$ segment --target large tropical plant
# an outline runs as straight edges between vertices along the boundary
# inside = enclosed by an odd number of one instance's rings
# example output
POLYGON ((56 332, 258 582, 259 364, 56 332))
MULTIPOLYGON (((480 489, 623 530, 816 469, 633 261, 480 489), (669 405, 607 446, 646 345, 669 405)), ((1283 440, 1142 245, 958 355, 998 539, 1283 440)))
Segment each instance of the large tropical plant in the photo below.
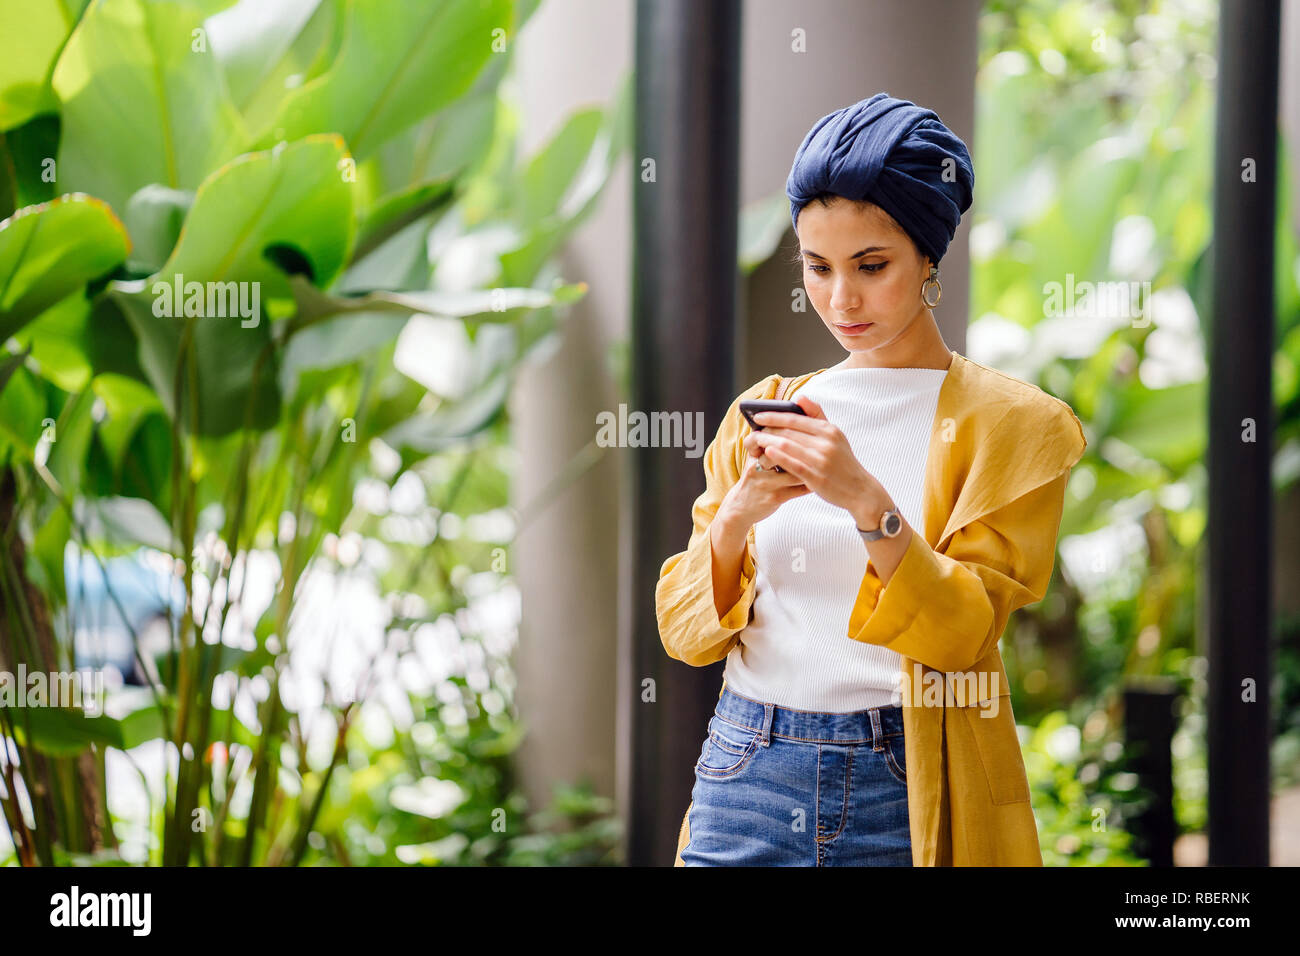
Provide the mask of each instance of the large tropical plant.
MULTIPOLYGON (((537 0, 101 0, 30 4, 0 1, 0 486, 0 666, 56 672, 77 666, 65 559, 75 551, 101 562, 146 547, 172 561, 186 604, 170 621, 170 646, 140 663, 149 691, 113 714, 91 716, 61 708, 0 709, 4 815, 21 863, 115 857, 105 755, 155 742, 164 753, 163 805, 151 816, 150 862, 299 863, 328 841, 315 836, 355 713, 350 703, 336 709, 338 746, 324 765, 308 766, 294 708, 280 691, 305 577, 358 521, 353 496, 379 450, 393 457, 388 480, 463 448, 500 423, 513 373, 552 339, 564 308, 584 290, 557 277, 552 253, 591 208, 626 138, 626 86, 615 111, 578 111, 537 154, 521 161, 514 146, 517 121, 502 90, 515 40, 537 0), (272 558, 274 592, 249 622, 250 568, 256 555, 272 558), (233 698, 256 687, 256 713, 240 713, 233 698)), ((449 580, 429 588, 428 619, 455 611, 465 594, 449 580)))

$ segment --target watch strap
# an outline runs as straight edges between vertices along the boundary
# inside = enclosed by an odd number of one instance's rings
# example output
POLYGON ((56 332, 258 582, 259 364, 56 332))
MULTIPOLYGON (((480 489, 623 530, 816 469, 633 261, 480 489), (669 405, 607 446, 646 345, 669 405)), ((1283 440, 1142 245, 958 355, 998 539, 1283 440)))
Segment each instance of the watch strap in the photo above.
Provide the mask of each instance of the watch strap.
POLYGON ((870 531, 859 528, 857 529, 859 533, 865 541, 873 541, 888 537, 892 537, 895 535, 888 535, 885 531, 885 525, 890 516, 895 516, 900 518, 900 532, 901 530, 901 516, 896 508, 890 508, 882 512, 878 527, 870 531))

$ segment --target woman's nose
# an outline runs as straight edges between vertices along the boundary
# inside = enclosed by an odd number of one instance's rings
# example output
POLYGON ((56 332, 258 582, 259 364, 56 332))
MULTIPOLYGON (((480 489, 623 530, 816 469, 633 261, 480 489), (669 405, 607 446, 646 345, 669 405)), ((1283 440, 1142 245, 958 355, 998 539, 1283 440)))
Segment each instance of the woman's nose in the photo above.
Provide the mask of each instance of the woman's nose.
POLYGON ((831 308, 838 312, 846 312, 851 311, 859 305, 859 297, 849 282, 839 282, 834 287, 830 301, 831 308))

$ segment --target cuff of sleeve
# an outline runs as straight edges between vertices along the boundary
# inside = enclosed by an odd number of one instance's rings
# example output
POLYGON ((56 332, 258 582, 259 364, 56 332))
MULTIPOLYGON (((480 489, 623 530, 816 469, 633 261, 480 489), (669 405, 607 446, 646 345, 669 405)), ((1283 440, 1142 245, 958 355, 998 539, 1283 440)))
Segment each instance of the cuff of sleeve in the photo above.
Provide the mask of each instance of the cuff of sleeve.
POLYGON ((869 560, 849 622, 848 635, 852 639, 872 644, 888 645, 909 627, 925 605, 925 594, 934 594, 934 588, 942 576, 937 556, 919 533, 913 530, 907 547, 887 586, 883 585, 874 565, 869 560))
MULTIPOLYGON (((740 630, 748 624, 749 611, 753 601, 755 590, 756 565, 753 556, 756 549, 752 526, 747 535, 745 552, 742 561, 740 584, 740 595, 736 603, 715 623, 719 629, 732 632, 740 630)), ((707 528, 689 544, 687 556, 690 580, 705 582, 705 588, 699 602, 700 613, 716 619, 717 613, 714 598, 714 585, 711 534, 707 528)))

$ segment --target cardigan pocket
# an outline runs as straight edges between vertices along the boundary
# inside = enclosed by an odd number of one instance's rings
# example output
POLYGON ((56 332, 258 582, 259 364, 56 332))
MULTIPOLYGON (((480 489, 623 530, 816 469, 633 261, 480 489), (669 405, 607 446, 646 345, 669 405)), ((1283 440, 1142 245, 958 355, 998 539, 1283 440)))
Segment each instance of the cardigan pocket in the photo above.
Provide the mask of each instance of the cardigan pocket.
POLYGON ((1030 801, 1030 793, 1008 688, 1004 688, 1000 693, 988 695, 985 699, 959 708, 973 737, 989 789, 991 801, 995 806, 1030 801))

